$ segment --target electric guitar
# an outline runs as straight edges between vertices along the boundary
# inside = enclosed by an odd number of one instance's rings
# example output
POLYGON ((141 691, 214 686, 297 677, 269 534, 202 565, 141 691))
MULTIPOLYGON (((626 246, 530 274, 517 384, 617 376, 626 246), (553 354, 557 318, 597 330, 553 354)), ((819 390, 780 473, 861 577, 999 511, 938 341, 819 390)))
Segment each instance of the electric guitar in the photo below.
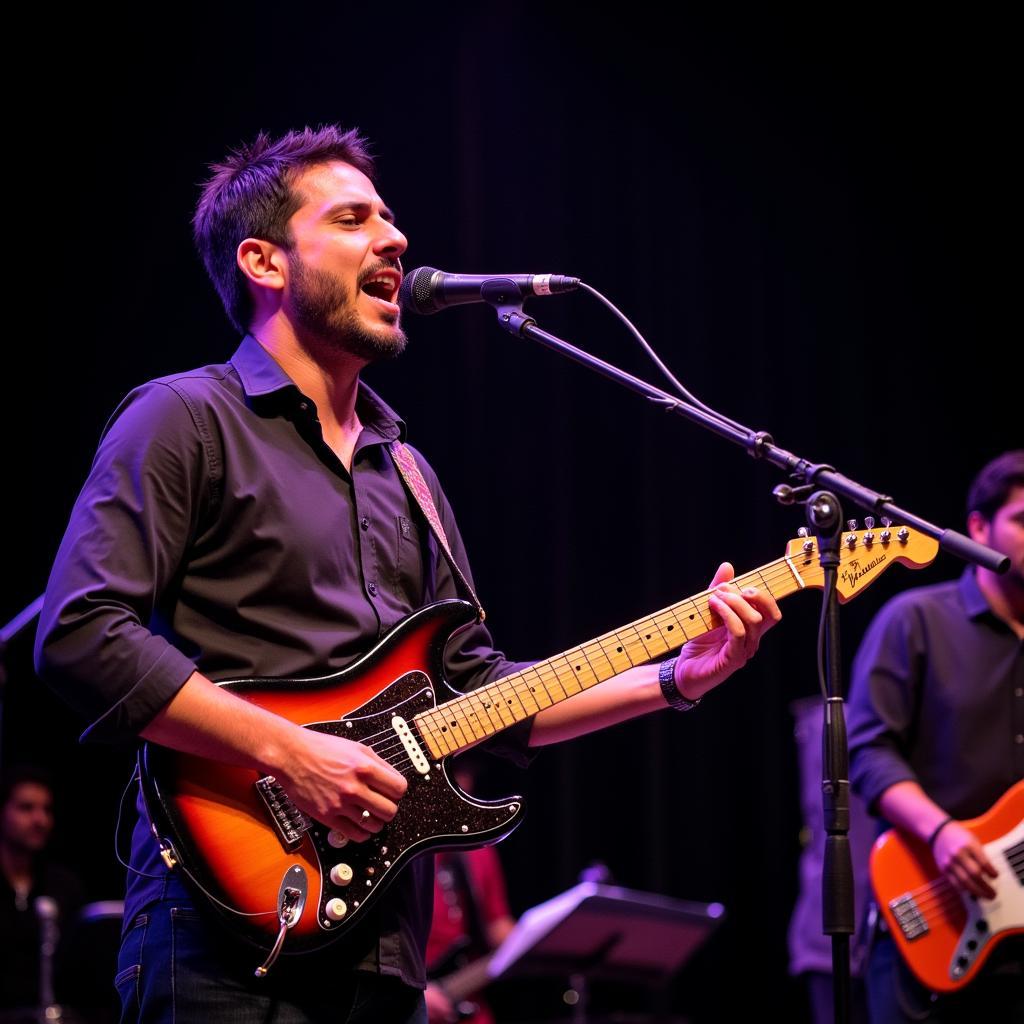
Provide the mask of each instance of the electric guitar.
MULTIPOLYGON (((358 844, 301 813, 274 777, 145 743, 139 759, 144 797, 166 863, 180 869, 235 933, 269 952, 258 974, 270 968, 288 936, 288 953, 316 950, 355 927, 412 858, 446 848, 466 848, 498 842, 518 825, 524 812, 521 797, 486 802, 468 795, 449 778, 445 759, 537 713, 632 667, 658 658, 717 627, 708 603, 711 591, 704 592, 466 694, 456 694, 444 680, 443 653, 450 637, 473 622, 475 611, 466 601, 445 599, 410 614, 370 651, 344 670, 316 678, 225 680, 217 685, 299 725, 367 744, 409 780, 395 818, 373 837, 358 844)), ((880 531, 851 531, 843 536, 838 584, 839 601, 848 601, 895 562, 919 569, 935 560, 938 542, 909 529, 884 526, 880 531)), ((762 586, 778 599, 808 588, 821 588, 824 581, 815 539, 801 537, 790 541, 784 556, 734 580, 738 586, 762 586)))
POLYGON ((428 982, 439 986, 452 1005, 456 1018, 461 1021, 473 1017, 479 1010, 479 1005, 470 999, 485 989, 493 980, 489 973, 489 966, 494 957, 494 952, 473 957, 474 944, 467 938, 457 940, 435 963, 428 968, 428 982))
POLYGON ((981 842, 998 875, 995 879, 985 877, 997 894, 994 899, 975 898, 961 891, 938 869, 926 843, 903 832, 890 830, 878 838, 871 853, 870 873, 878 904, 904 960, 922 984, 933 991, 949 993, 961 989, 973 979, 995 947, 1007 936, 1024 931, 1024 780, 1010 788, 985 815, 961 823, 981 842))

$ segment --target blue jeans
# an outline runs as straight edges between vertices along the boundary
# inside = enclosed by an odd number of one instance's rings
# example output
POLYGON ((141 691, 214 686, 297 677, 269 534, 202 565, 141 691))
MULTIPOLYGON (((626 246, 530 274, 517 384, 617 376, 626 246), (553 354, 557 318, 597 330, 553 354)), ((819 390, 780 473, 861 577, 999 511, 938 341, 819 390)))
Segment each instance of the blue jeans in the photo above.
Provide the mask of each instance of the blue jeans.
POLYGON ((428 1024, 423 994, 395 978, 333 967, 322 955, 309 965, 279 962, 263 980, 253 977, 255 959, 251 948, 241 957, 200 917, 191 905, 175 899, 155 903, 136 917, 123 936, 115 982, 122 1005, 121 1024, 318 1024, 428 1024))

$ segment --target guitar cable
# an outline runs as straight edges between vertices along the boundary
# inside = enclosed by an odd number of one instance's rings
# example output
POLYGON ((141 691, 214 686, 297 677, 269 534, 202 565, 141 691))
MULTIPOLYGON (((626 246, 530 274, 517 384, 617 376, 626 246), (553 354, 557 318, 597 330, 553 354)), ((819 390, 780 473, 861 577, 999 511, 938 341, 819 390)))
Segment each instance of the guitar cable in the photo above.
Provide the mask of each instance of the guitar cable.
MULTIPOLYGON (((137 762, 130 777, 120 797, 114 839, 114 853, 118 863, 128 871, 142 878, 160 881, 166 876, 145 872, 135 867, 125 860, 121 850, 123 815, 125 801, 133 784, 141 781, 140 769, 137 762)), ((179 859, 177 864, 183 872, 205 897, 232 914, 245 917, 277 916, 277 909, 260 912, 244 912, 225 903, 210 892, 187 868, 179 859)))

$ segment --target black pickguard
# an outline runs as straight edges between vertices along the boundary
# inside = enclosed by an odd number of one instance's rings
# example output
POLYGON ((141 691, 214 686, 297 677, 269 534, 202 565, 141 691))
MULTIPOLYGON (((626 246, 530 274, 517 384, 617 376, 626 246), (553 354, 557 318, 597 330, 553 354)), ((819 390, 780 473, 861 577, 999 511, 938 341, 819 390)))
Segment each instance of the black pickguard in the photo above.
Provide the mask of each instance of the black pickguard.
MULTIPOLYGON (((519 823, 523 807, 521 798, 484 802, 467 794, 448 776, 445 761, 429 761, 429 773, 422 774, 410 765, 403 746, 396 754, 384 759, 397 761, 410 786, 400 802, 397 816, 376 835, 361 843, 350 842, 340 849, 330 846, 327 827, 315 822, 309 831, 320 859, 324 881, 319 918, 321 927, 331 929, 339 927, 322 913, 328 899, 339 896, 355 910, 366 909, 415 855, 451 848, 470 848, 495 842, 507 836, 519 823), (331 869, 341 862, 353 868, 353 880, 345 886, 336 886, 329 879, 331 869)), ((339 721, 314 723, 307 727, 358 742, 392 731, 391 720, 396 714, 410 723, 415 715, 436 705, 434 694, 426 674, 414 672, 402 677, 369 702, 339 721)))

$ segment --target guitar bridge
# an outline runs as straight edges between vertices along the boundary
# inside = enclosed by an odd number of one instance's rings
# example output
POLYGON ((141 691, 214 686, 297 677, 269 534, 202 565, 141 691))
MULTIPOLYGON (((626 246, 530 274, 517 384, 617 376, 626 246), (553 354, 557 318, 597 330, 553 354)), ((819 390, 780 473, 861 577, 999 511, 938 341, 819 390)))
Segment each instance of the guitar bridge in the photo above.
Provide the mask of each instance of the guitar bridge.
POLYGON ((274 776, 269 775, 256 780, 254 785, 275 826, 275 830, 286 852, 292 852, 301 844, 304 834, 311 828, 311 821, 290 799, 284 789, 274 776))
POLYGON ((907 940, 912 941, 921 937, 929 932, 928 923, 916 900, 911 895, 903 895, 891 901, 889 907, 900 929, 907 940))

